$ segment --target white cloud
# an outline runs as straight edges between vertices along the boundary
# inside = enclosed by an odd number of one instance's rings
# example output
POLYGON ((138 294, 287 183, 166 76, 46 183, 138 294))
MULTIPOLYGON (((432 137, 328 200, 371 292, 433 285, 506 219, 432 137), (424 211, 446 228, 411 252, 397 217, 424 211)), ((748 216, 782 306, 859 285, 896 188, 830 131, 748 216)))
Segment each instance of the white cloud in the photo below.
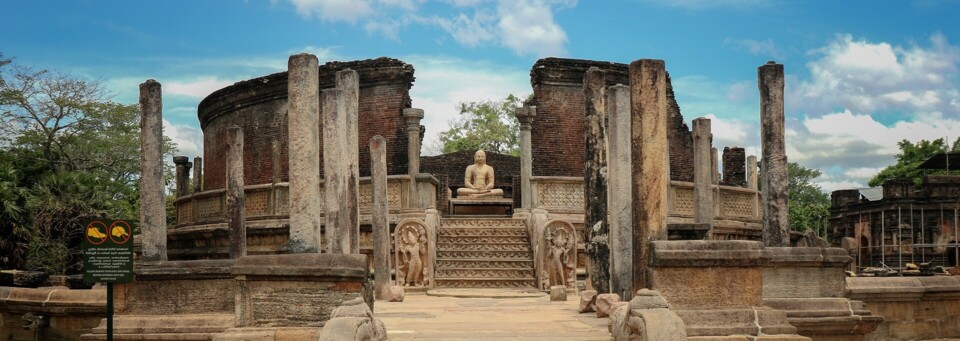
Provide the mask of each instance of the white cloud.
POLYGON ((203 77, 194 81, 176 81, 168 82, 162 86, 165 94, 180 95, 195 98, 203 98, 211 93, 234 83, 235 82, 218 79, 214 77, 203 77))
POLYGON ((754 55, 764 56, 778 59, 782 59, 784 56, 782 52, 771 39, 761 40, 756 40, 744 38, 740 39, 727 38, 724 41, 723 45, 727 47, 747 52, 754 55))
POLYGON ((479 61, 468 61, 459 59, 418 56, 408 56, 403 59, 416 66, 417 81, 411 90, 412 106, 424 109, 425 117, 422 123, 426 128, 424 143, 424 155, 434 155, 440 152, 435 148, 437 134, 449 128, 448 122, 458 116, 456 107, 459 102, 490 100, 501 100, 510 94, 524 98, 531 92, 529 81, 528 70, 520 69, 479 61), (471 82, 463 82, 468 78, 471 82))
POLYGON ((500 32, 500 38, 503 44, 520 55, 534 55, 538 57, 549 56, 561 56, 565 54, 564 46, 567 41, 566 32, 553 20, 553 7, 573 6, 575 2, 539 0, 501 0, 497 7, 497 11, 500 18, 497 26, 500 32))
POLYGON ((935 34, 930 38, 928 47, 915 45, 906 47, 892 45, 885 42, 871 42, 864 39, 855 39, 849 35, 841 35, 824 47, 810 52, 816 59, 807 64, 811 75, 809 80, 800 83, 794 99, 811 113, 821 113, 843 108, 862 113, 874 113, 893 110, 911 112, 940 112, 956 114, 960 111, 960 96, 950 80, 957 75, 960 58, 960 48, 951 45, 943 35, 935 34))
POLYGON ((462 45, 470 47, 475 47, 481 44, 496 41, 497 36, 495 34, 493 24, 497 18, 489 11, 476 11, 472 17, 462 13, 453 18, 449 18, 437 17, 426 19, 427 22, 431 22, 440 27, 454 38, 454 40, 462 45))
POLYGON ((674 0, 670 1, 654 0, 641 0, 651 5, 669 7, 673 7, 691 10, 702 10, 722 8, 745 9, 758 8, 764 8, 777 5, 782 1, 776 0, 674 0))
POLYGON ((315 17, 325 21, 332 22, 343 21, 353 23, 374 13, 371 5, 370 0, 290 0, 299 15, 310 18, 315 17))
POLYGON ((178 150, 178 155, 182 155, 190 157, 203 155, 202 145, 203 137, 201 130, 193 126, 178 124, 172 124, 164 118, 163 123, 164 135, 170 138, 172 142, 176 143, 178 150))

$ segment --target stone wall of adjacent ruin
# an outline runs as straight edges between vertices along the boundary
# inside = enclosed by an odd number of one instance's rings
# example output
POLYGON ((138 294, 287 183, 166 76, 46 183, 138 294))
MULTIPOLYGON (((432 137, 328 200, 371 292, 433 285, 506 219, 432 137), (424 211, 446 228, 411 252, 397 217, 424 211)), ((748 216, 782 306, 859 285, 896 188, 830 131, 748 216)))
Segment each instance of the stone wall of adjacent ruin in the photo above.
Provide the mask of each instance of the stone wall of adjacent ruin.
POLYGON ((99 325, 102 318, 106 316, 106 289, 67 289, 63 287, 22 288, 6 287, 0 287, 0 340, 24 341, 31 340, 80 340, 81 333, 99 325), (26 314, 40 315, 45 317, 46 321, 38 330, 29 330, 21 327, 27 323, 21 318, 26 314))
MULTIPOLYGON (((584 148, 584 116, 583 75, 589 67, 597 67, 605 71, 607 85, 628 84, 628 65, 619 63, 557 58, 547 58, 536 61, 530 73, 534 96, 532 104, 537 106, 537 112, 532 124, 533 176, 583 176, 584 148)), ((667 87, 668 113, 669 117, 668 138, 670 146, 671 180, 693 181, 692 136, 688 126, 684 122, 679 108, 673 95, 673 90, 668 74, 667 87)))
POLYGON ((863 301, 869 309, 872 315, 883 316, 884 320, 876 330, 866 336, 866 340, 910 340, 951 339, 960 337, 960 278, 954 277, 933 276, 929 277, 846 277, 846 288, 849 299, 863 301))
MULTIPOLYGON (((279 182, 288 182, 287 113, 287 74, 283 72, 240 82, 215 92, 199 103, 198 114, 204 136, 204 190, 224 189, 226 152, 226 129, 232 126, 240 126, 244 132, 244 175, 246 185, 271 183, 273 179, 274 160, 279 160, 279 182), (279 153, 274 155, 274 143, 279 153)), ((382 135, 387 141, 388 174, 403 174, 407 172, 407 137, 405 124, 402 117, 402 110, 411 106, 409 91, 414 79, 412 66, 396 59, 378 58, 379 59, 347 62, 330 62, 320 66, 320 89, 333 88, 336 71, 348 68, 356 70, 360 77, 359 112, 359 134, 360 176, 369 176, 369 151, 366 143, 373 135, 382 135)), ((321 137, 320 146, 321 155, 323 150, 321 137)))

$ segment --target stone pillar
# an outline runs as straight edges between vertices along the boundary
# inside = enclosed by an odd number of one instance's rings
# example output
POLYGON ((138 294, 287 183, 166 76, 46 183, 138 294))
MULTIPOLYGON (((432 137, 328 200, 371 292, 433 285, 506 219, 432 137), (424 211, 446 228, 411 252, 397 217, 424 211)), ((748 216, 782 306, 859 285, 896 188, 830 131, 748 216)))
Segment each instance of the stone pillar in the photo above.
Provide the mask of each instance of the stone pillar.
POLYGON ((711 173, 711 184, 715 185, 719 185, 720 177, 718 164, 718 149, 715 147, 711 147, 710 151, 711 173))
POLYGON ((610 257, 609 230, 607 215, 606 132, 607 115, 606 110, 606 82, 605 73, 597 67, 591 67, 585 72, 583 84, 585 111, 584 128, 585 144, 584 187, 585 209, 584 224, 588 231, 588 238, 585 242, 585 250, 588 260, 587 268, 592 283, 592 287, 600 293, 610 293, 610 275, 609 271, 610 257))
POLYGON ((711 120, 706 118, 700 117, 692 121, 693 131, 694 185, 694 223, 699 224, 707 224, 712 228, 714 215, 713 180, 713 176, 716 172, 712 164, 711 150, 717 150, 711 147, 711 120))
POLYGON ((609 117, 607 128, 607 176, 608 180, 607 197, 609 216, 610 254, 610 282, 611 292, 617 294, 626 301, 632 297, 633 291, 633 254, 632 193, 631 189, 633 178, 631 166, 631 126, 630 103, 630 87, 619 84, 607 88, 606 110, 609 117))
POLYGON ((235 126, 227 129, 227 141, 228 149, 226 159, 226 207, 229 238, 230 242, 229 255, 230 259, 236 259, 246 255, 246 242, 244 176, 243 147, 244 149, 243 132, 241 128, 235 126))
POLYGON ((347 69, 337 72, 337 88, 323 90, 322 95, 323 116, 324 184, 326 219, 325 230, 329 253, 351 254, 359 252, 358 150, 357 145, 357 103, 348 104, 356 98, 350 95, 352 91, 356 91, 358 78, 355 71, 347 69))
POLYGON ((175 169, 176 199, 190 194, 190 170, 193 165, 189 162, 189 158, 185 156, 174 156, 173 161, 175 165, 175 169))
POLYGON ((761 134, 762 156, 761 160, 763 213, 763 241, 765 246, 789 246, 788 213, 788 200, 787 157, 785 152, 784 129, 784 70, 783 65, 772 61, 758 68, 758 84, 761 102, 761 134))
POLYGON ((202 179, 203 173, 202 167, 203 163, 201 156, 195 156, 193 163, 193 192, 196 193, 202 192, 203 188, 203 183, 202 179))
POLYGON ((420 122, 424 115, 423 109, 409 108, 405 108, 402 113, 407 125, 408 141, 408 173, 410 177, 409 182, 409 208, 420 208, 422 204, 418 202, 418 195, 416 178, 419 173, 420 159, 420 122))
POLYGON ((281 166, 282 154, 280 141, 273 140, 271 147, 271 166, 272 183, 275 184, 282 182, 282 171, 281 166))
POLYGON ((667 239, 667 227, 669 176, 669 145, 667 141, 667 121, 666 78, 665 64, 662 60, 642 59, 632 62, 629 68, 632 125, 631 129, 632 145, 632 172, 634 176, 632 190, 634 205, 633 233, 635 242, 633 260, 633 291, 650 286, 647 276, 650 242, 667 239))
POLYGON ((371 163, 371 185, 372 189, 371 198, 372 202, 371 213, 371 220, 373 239, 374 272, 375 294, 376 299, 386 299, 390 283, 390 235, 388 217, 387 182, 386 147, 386 142, 384 138, 378 135, 369 140, 371 163))
POLYGON ((140 213, 142 252, 143 261, 167 261, 166 245, 167 240, 162 153, 161 149, 163 141, 162 114, 162 97, 161 84, 154 80, 150 79, 140 85, 140 93, 139 100, 141 108, 140 140, 141 156, 141 175, 139 184, 140 194, 140 213))
POLYGON ((722 183, 723 185, 739 187, 746 187, 745 153, 744 148, 733 146, 735 147, 724 147, 722 157, 723 172, 722 183))
POLYGON ((516 110, 515 115, 520 125, 520 137, 521 165, 520 170, 521 184, 520 188, 521 206, 524 209, 533 209, 533 197, 531 185, 532 169, 532 150, 531 125, 536 115, 536 106, 524 106, 516 110))
POLYGON ((321 203, 320 186, 320 138, 319 131, 320 121, 319 98, 319 70, 316 56, 308 54, 298 54, 290 57, 288 63, 288 148, 290 217, 289 242, 290 253, 320 253, 321 203))
POLYGON ((747 188, 757 190, 758 178, 757 158, 753 155, 747 156, 747 166, 746 170, 747 184, 747 188))

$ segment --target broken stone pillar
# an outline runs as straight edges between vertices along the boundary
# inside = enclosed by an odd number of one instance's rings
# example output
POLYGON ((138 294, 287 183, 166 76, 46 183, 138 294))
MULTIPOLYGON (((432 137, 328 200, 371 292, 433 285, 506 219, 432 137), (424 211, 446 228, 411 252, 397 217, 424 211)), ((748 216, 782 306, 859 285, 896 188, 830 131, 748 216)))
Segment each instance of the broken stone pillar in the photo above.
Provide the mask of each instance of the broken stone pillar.
POLYGON ((176 199, 190 194, 190 185, 189 183, 190 169, 192 165, 189 161, 188 157, 184 156, 174 156, 173 161, 175 165, 175 169, 176 199))
POLYGON ((714 202, 712 181, 713 176, 716 172, 711 163, 712 159, 710 151, 716 149, 711 147, 711 120, 706 118, 701 117, 692 120, 693 140, 694 176, 694 223, 699 224, 706 224, 712 229, 714 213, 714 202))
POLYGON ((369 140, 371 164, 371 181, 372 193, 371 222, 373 238, 374 273, 375 295, 376 299, 381 300, 386 299, 389 293, 390 279, 390 235, 388 217, 387 182, 386 147, 386 142, 384 138, 378 135, 369 140))
POLYGON ((141 156, 140 199, 140 212, 142 255, 144 261, 167 261, 166 249, 167 239, 162 154, 161 148, 163 143, 162 112, 162 97, 161 84, 154 80, 150 79, 140 85, 140 93, 139 100, 141 108, 140 140, 141 156))
POLYGON ((289 191, 290 209, 289 245, 291 253, 320 253, 321 200, 320 189, 320 142, 319 76, 318 61, 316 56, 308 54, 298 54, 290 57, 288 63, 288 140, 289 191))
POLYGON ((723 185, 739 187, 746 187, 745 153, 744 148, 733 146, 735 147, 724 147, 722 157, 723 172, 722 181, 723 185))
POLYGON ((783 65, 772 61, 758 68, 758 84, 761 102, 761 134, 762 156, 761 162, 763 213, 763 241, 765 246, 789 246, 788 213, 788 200, 787 157, 785 152, 784 129, 784 72, 783 65))
POLYGON ((583 85, 585 110, 584 131, 585 139, 584 200, 584 224, 588 230, 588 239, 585 243, 585 249, 588 259, 587 267, 593 288, 602 294, 610 292, 609 274, 610 254, 607 215, 606 132, 607 115, 606 110, 606 83, 604 71, 592 66, 584 75, 583 85))
POLYGON ((633 192, 634 207, 633 232, 635 242, 633 258, 633 291, 648 287, 647 269, 648 265, 650 242, 667 239, 667 227, 669 176, 669 155, 667 137, 667 125, 666 74, 664 60, 642 59, 632 62, 629 68, 632 125, 631 130, 633 150, 632 154, 633 192))
POLYGON ((718 149, 715 147, 711 147, 710 151, 711 173, 711 184, 718 185, 720 180, 720 177, 718 165, 718 149))
POLYGON ((521 207, 525 209, 533 209, 532 199, 533 199, 531 184, 532 170, 532 150, 531 125, 536 115, 536 106, 524 106, 516 110, 515 115, 520 125, 520 133, 521 167, 520 171, 521 181, 520 195, 521 199, 521 207))
POLYGON ((203 188, 202 181, 203 172, 202 168, 203 162, 201 156, 195 156, 193 163, 193 193, 197 193, 201 192, 203 188))
POLYGON ((747 188, 757 190, 758 178, 757 157, 753 155, 747 156, 747 166, 746 170, 747 184, 747 188))
POLYGON ((633 266, 632 262, 633 248, 632 199, 631 138, 630 87, 618 84, 607 88, 606 110, 609 116, 607 128, 607 173, 608 185, 607 197, 609 216, 610 253, 610 282, 611 292, 626 298, 631 298, 633 283, 633 266))
POLYGON ((415 108, 405 108, 403 111, 403 116, 406 120, 408 137, 408 173, 410 177, 409 182, 409 208, 420 208, 422 204, 418 202, 418 195, 416 178, 419 173, 420 163, 420 122, 424 115, 424 110, 415 108))
POLYGON ((357 91, 358 79, 355 71, 347 69, 337 72, 337 88, 323 90, 322 95, 323 116, 324 184, 326 219, 325 229, 328 252, 336 254, 350 254, 359 253, 359 230, 358 165, 357 132, 358 128, 357 105, 347 103, 355 100, 351 93, 357 91))
POLYGON ((243 132, 241 128, 235 126, 227 129, 227 141, 228 149, 226 159, 226 206, 228 230, 230 243, 229 258, 235 259, 246 255, 245 201, 244 185, 243 154, 244 143, 243 138, 243 132))

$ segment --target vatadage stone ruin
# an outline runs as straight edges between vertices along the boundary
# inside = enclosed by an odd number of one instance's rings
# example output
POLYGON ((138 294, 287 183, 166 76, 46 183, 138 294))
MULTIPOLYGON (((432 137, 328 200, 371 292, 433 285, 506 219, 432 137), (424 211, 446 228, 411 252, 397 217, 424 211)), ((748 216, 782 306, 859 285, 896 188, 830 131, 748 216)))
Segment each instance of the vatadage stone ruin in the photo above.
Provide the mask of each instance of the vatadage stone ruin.
MULTIPOLYGON (((288 71, 239 82, 210 94, 197 107, 204 144, 203 157, 176 156, 175 224, 166 225, 162 171, 162 84, 150 79, 141 85, 142 132, 141 231, 135 281, 116 285, 115 340, 383 340, 389 332, 377 317, 377 301, 402 302, 406 296, 448 288, 522 288, 550 293, 550 300, 580 300, 580 313, 607 319, 611 338, 618 340, 901 340, 960 337, 960 282, 955 275, 959 182, 954 176, 929 177, 920 188, 900 181, 884 184, 882 195, 870 190, 834 192, 830 239, 789 232, 787 217, 787 160, 784 131, 784 65, 771 62, 758 67, 762 155, 747 155, 739 146, 713 146, 711 120, 697 117, 688 127, 678 105, 664 60, 640 59, 629 64, 558 58, 539 59, 530 70, 533 97, 514 113, 520 124, 520 158, 481 150, 421 157, 424 110, 415 108, 409 93, 415 82, 413 65, 390 58, 320 64, 314 55, 290 56, 288 71), (915 275, 900 265, 908 261, 923 264, 915 275), (847 277, 870 267, 870 276, 847 277)), ((13 274, 0 290, 2 340, 105 340, 104 289, 28 288, 13 274)))

